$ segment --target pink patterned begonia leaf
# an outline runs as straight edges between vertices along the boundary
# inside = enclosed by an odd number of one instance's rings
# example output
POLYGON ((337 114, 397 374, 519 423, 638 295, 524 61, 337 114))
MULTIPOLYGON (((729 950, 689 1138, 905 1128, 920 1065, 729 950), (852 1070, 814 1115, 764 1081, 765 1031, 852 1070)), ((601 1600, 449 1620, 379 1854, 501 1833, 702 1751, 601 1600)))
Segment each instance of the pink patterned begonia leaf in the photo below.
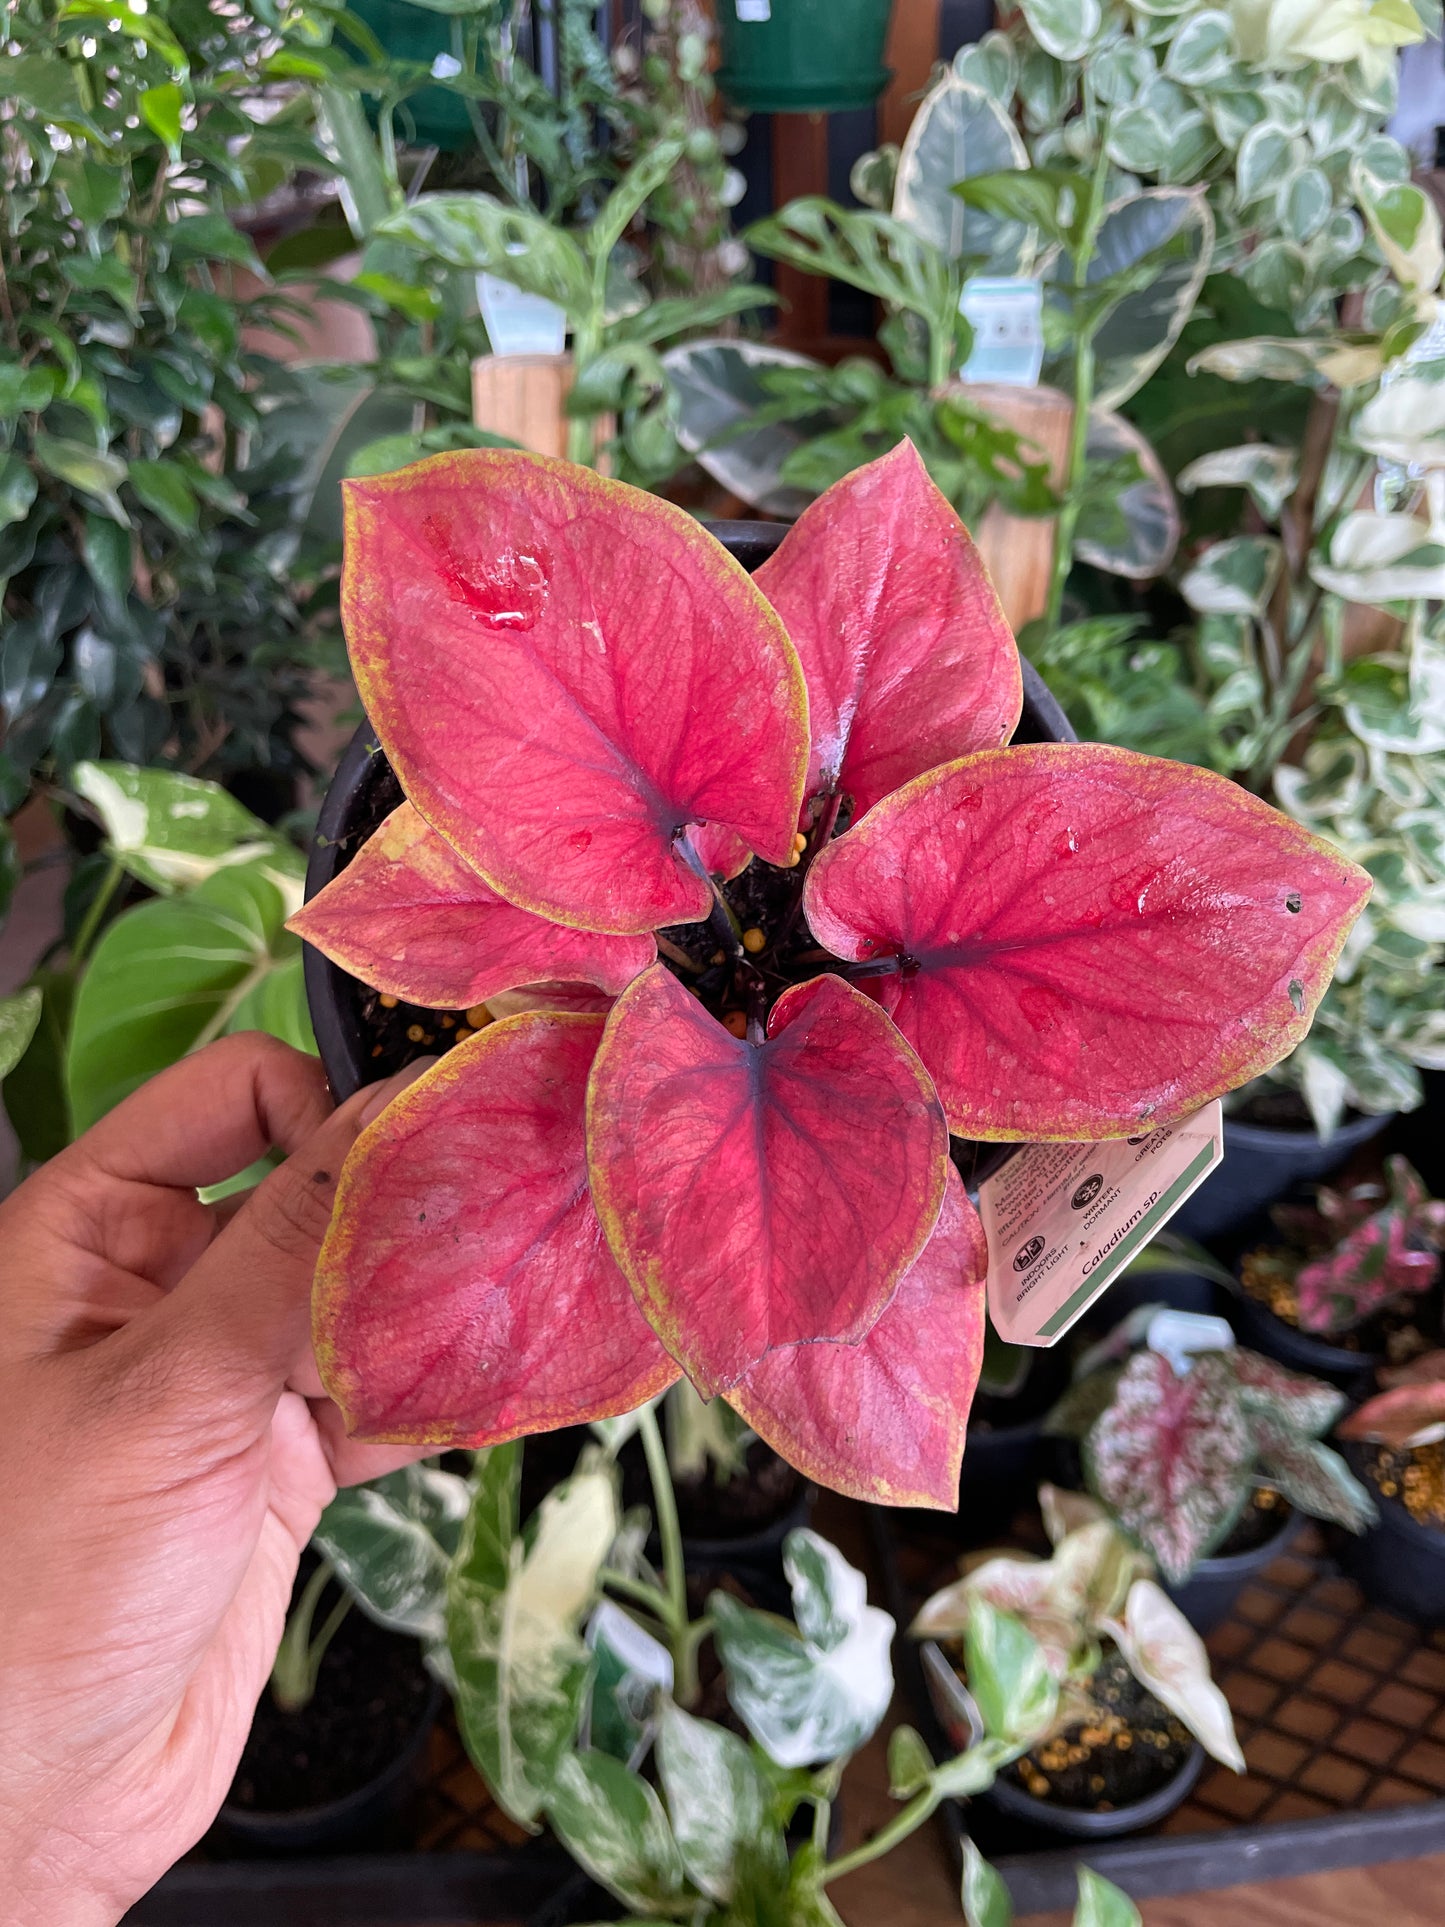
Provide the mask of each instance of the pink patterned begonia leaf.
POLYGON ((1021 716, 1022 684, 1018 650, 982 561, 960 519, 930 477, 911 442, 905 440, 895 450, 846 476, 806 510, 755 578, 782 617, 802 661, 809 692, 812 740, 806 794, 840 790, 853 798, 858 814, 918 774, 965 754, 1006 743, 1021 716))
POLYGON ((594 1200, 609 1242, 652 1326, 704 1396, 729 1389, 771 1347, 819 1339, 856 1341, 872 1327, 931 1234, 942 1203, 948 1159, 945 1122, 926 1072, 877 1006, 836 977, 821 977, 786 991, 771 1011, 765 1042, 734 1038, 659 964, 631 984, 615 1005, 591 1075, 588 1103, 589 1164, 594 1200))
POLYGON ((800 665, 779 619, 739 564, 684 510, 591 471, 519 451, 470 450, 437 456, 392 474, 347 483, 343 616, 358 690, 407 797, 506 900, 556 922, 633 935, 706 916, 712 898, 680 838, 687 825, 704 824, 773 862, 788 861, 807 761, 807 698, 800 665))
POLYGON ((493 1025, 457 1047, 392 1102, 358 1139, 343 1168, 334 1217, 318 1262, 313 1295, 314 1344, 324 1383, 358 1438, 477 1448, 546 1429, 626 1413, 665 1389, 680 1374, 645 1322, 602 1236, 588 1191, 584 1135, 585 1084, 604 1025, 600 1017, 532 1013, 493 1025))
POLYGON ((931 1070, 954 1132, 974 1139, 1079 1141, 1120 1136, 1176 1120, 1277 1062, 1305 1036, 1342 944, 1371 887, 1368 875, 1266 804, 1214 773, 1102 745, 1048 744, 988 751, 928 773, 885 800, 821 854, 808 875, 804 902, 812 932, 835 954, 853 961, 901 960, 900 970, 869 979, 869 987, 931 1070))
POLYGON ((730 1404, 787 1462, 829 1489, 872 1503, 956 1509, 967 1419, 982 1360, 987 1249, 980 1222, 955 1168, 949 1166, 942 1210, 932 1236, 870 1332, 858 1344, 814 1343, 775 1349, 760 1359, 728 1394, 730 1404))
POLYGON ((656 946, 651 936, 619 936, 569 928, 522 910, 498 896, 409 803, 403 803, 378 828, 343 871, 289 920, 288 927, 370 987, 424 1007, 466 1008, 536 979, 583 980, 605 992, 618 992, 655 959, 656 946))

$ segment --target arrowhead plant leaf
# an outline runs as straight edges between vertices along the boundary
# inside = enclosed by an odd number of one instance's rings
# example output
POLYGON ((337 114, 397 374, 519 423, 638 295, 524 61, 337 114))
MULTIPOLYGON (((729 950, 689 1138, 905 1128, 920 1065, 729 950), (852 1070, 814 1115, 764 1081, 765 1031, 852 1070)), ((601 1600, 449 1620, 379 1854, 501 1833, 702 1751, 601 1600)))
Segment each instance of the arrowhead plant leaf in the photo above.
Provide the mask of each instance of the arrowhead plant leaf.
POLYGON ((875 1005, 836 977, 821 977, 788 990, 773 1008, 764 1041, 734 1038, 659 964, 636 979, 614 1007, 593 1067, 587 1100, 592 1192, 610 1245, 650 1323, 704 1396, 730 1388, 771 1348, 825 1338, 852 1342, 869 1332, 933 1230, 942 1202, 948 1161, 946 1128, 927 1074, 875 1005), (880 1133, 891 1147, 886 1162, 871 1157, 868 1145, 880 1133))
POLYGON ((1212 773, 1104 746, 1048 744, 986 752, 937 769, 896 792, 824 852, 809 873, 804 900, 811 929, 838 956, 897 967, 869 985, 932 1072, 954 1132, 980 1139, 1089 1140, 1173 1122, 1274 1063, 1304 1036, 1348 929, 1370 890, 1367 874, 1233 784, 1212 773))

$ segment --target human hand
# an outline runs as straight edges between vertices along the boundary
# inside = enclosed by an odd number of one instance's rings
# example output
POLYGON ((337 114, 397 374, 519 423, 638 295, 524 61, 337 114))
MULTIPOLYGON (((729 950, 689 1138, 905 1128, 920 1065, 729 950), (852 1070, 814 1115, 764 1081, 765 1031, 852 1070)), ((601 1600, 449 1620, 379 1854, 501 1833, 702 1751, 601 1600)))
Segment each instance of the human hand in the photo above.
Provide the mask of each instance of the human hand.
POLYGON ((339 1484, 369 1479, 417 1456, 414 1450, 353 1445, 322 1390, 310 1350, 309 1287, 342 1162, 359 1130, 415 1071, 364 1092, 333 1112, 320 1065, 263 1034, 223 1039, 157 1076, 0 1204, 0 1886, 7 1927, 87 1927, 114 1922, 205 1830, 225 1797, 279 1642, 300 1552, 339 1484), (291 1155, 238 1209, 201 1205, 195 1189, 224 1180, 275 1146, 291 1155))

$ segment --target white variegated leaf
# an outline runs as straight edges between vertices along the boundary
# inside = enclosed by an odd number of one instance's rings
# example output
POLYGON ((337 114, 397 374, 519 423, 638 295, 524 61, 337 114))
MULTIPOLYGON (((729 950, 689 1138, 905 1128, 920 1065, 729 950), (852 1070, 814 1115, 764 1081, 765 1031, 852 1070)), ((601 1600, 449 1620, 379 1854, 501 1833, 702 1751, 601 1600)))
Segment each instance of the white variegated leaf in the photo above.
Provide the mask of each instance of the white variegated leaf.
POLYGON ((734 1896, 740 1852, 770 1862, 780 1878, 787 1860, 782 1835, 771 1822, 771 1791, 750 1748, 740 1737, 709 1721, 699 1720, 668 1701, 663 1701, 657 1745, 658 1769, 671 1823, 688 1876, 708 1897, 727 1904, 734 1896))
POLYGON ((892 1696, 891 1643, 895 1624, 888 1614, 866 1603, 866 1580, 831 1546, 807 1530, 790 1533, 783 1556, 793 1596, 796 1627, 715 1592, 710 1600, 716 1643, 726 1671, 730 1701, 760 1746, 780 1765, 790 1767, 837 1759, 854 1751, 875 1731, 892 1696))
POLYGON ((569 1754, 560 1762, 548 1800, 548 1821, 574 1858, 625 1905, 649 1916, 677 1914, 686 1891, 686 1875, 679 1847, 659 1798, 648 1782, 608 1754, 593 1750, 569 1754))
POLYGON ((1151 1580, 1137 1579, 1130 1590, 1122 1620, 1105 1625, 1135 1677, 1181 1720, 1214 1758, 1242 1774, 1246 1767, 1236 1736, 1228 1703, 1210 1676, 1208 1656, 1198 1634, 1159 1586, 1151 1580))
POLYGON ((812 436, 832 424, 827 419, 748 426, 757 410, 772 399, 761 379, 771 369, 808 369, 822 366, 808 356, 764 343, 719 338, 689 342, 669 350, 661 359, 678 407, 674 427, 679 442, 717 482, 753 507, 789 520, 796 517, 812 498, 804 491, 781 482, 781 471, 788 458, 812 436))
POLYGON ((1259 616, 1267 606, 1281 567, 1282 553, 1279 542, 1270 537, 1238 537, 1213 545, 1184 576, 1179 587, 1188 604, 1199 613, 1259 616))
POLYGON ((1021 0, 1021 11, 1034 38, 1047 53, 1060 61, 1078 61, 1086 56, 1100 33, 1103 19, 1101 0, 1021 0))
POLYGON ((323 1513, 314 1537, 364 1611, 379 1623, 432 1643, 444 1640, 448 1575, 472 1495, 467 1480, 418 1463, 362 1486, 342 1489, 323 1513))
POLYGON ((1186 494, 1207 487, 1245 487, 1267 521, 1277 522, 1285 502, 1297 485, 1297 461, 1295 451, 1262 443, 1250 443, 1210 452, 1186 466, 1177 477, 1177 487, 1186 494))
POLYGON ((1357 445, 1367 452, 1403 465, 1425 468, 1445 468, 1445 382, 1407 374, 1387 383, 1359 412, 1350 430, 1357 445))
POLYGON ((1422 521, 1408 515, 1358 511, 1343 518, 1333 535, 1328 566, 1313 558, 1309 569, 1314 580, 1322 587, 1348 601, 1371 604, 1445 598, 1445 543, 1422 521))
POLYGON ((74 765, 71 783, 99 817, 111 851, 134 878, 163 895, 197 885, 221 868, 262 861, 288 884, 299 908, 299 884, 305 868, 301 855, 217 784, 168 770, 143 768, 123 763, 86 761, 74 765))
POLYGON ((981 87, 948 72, 925 97, 911 123, 899 157, 892 210, 894 216, 952 260, 967 254, 997 272, 1014 272, 1026 233, 1018 222, 1007 222, 968 206, 951 191, 953 184, 969 177, 1028 167, 1028 150, 1004 108, 981 87))

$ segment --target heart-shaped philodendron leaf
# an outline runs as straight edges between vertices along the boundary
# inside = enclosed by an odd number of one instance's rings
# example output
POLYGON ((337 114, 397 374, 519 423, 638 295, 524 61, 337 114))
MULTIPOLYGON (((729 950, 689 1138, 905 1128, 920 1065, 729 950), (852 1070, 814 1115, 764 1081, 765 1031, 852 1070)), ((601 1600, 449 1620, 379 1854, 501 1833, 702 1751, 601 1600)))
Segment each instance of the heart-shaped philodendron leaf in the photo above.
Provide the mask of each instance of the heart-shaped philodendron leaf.
POLYGON ((868 984, 932 1073, 953 1131, 977 1139, 1093 1140, 1171 1123, 1275 1064, 1304 1037, 1347 933, 1371 889, 1367 874, 1272 808, 1215 773, 1106 746, 1047 744, 988 751, 927 773, 888 798, 821 854, 806 880, 805 907, 812 930, 829 949, 849 960, 899 963, 868 984))
POLYGON ((808 686, 812 740, 806 795, 842 791, 861 813, 902 784, 939 764, 1007 741, 1019 720, 1023 692, 1018 651, 986 570, 962 522, 929 476, 911 441, 904 440, 895 450, 847 476, 806 510, 755 579, 782 617, 801 659, 808 686))
POLYGON ((1127 1532, 1146 1548, 1170 1583, 1181 1583, 1201 1558, 1223 1539, 1248 1497, 1257 1448, 1225 1353, 1198 1354, 1186 1375, 1180 1377, 1161 1353, 1137 1352, 1119 1378, 1111 1406, 1092 1427, 1083 1445, 1087 1482, 1127 1532))
POLYGON ((679 833, 699 823, 778 864, 790 857, 807 761, 808 701, 799 662, 779 619, 739 565, 686 513, 654 497, 568 464, 516 451, 471 450, 441 455, 389 475, 347 483, 343 616, 359 692, 409 799, 508 902, 573 926, 633 934, 706 916, 712 898, 679 833))
POLYGON ((817 978, 786 991, 771 1010, 766 1041, 756 1044, 731 1036, 659 963, 636 980, 614 1005, 589 1081, 587 1131, 592 1195, 609 1242, 649 1321, 704 1396, 729 1389, 769 1348, 823 1339, 851 1342, 868 1333, 929 1238, 941 1209, 948 1161, 946 1126, 926 1071, 877 1006, 835 976, 817 978))
POLYGON ((336 1212, 318 1263, 313 1297, 314 1341, 324 1380, 356 1436, 448 1446, 478 1446, 631 1410, 662 1390, 679 1375, 642 1316, 602 1237, 588 1191, 583 1125, 585 1083, 604 1024, 600 1017, 535 1013, 500 1022, 459 1046, 394 1100, 357 1141, 342 1172, 336 1212))
POLYGON ((368 986, 425 1007, 465 1008, 538 980, 582 981, 616 994, 654 959, 656 951, 652 937, 611 935, 568 928, 518 908, 499 897, 409 803, 402 803, 371 836, 345 871, 290 919, 287 926, 368 986))
POLYGON ((868 1335, 858 1344, 813 1343, 771 1351, 729 1392, 729 1401, 751 1428, 793 1466, 833 1490, 876 1503, 956 1509, 967 1419, 982 1360, 987 1252, 983 1230, 956 1170, 950 1164, 942 1209, 934 1233, 868 1335))

